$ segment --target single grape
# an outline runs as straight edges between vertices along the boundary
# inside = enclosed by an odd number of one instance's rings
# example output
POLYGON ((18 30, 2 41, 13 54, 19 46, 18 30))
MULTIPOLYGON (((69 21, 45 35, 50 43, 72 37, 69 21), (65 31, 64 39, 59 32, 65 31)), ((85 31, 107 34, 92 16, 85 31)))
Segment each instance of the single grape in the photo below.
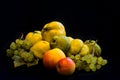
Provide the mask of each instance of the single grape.
POLYGON ((19 55, 19 51, 17 50, 15 50, 14 53, 14 55, 19 55))
POLYGON ((80 55, 78 54, 76 54, 75 57, 76 60, 80 60, 80 55))
POLYGON ((101 65, 103 65, 103 66, 107 64, 107 60, 105 59, 103 60, 101 65))
POLYGON ((10 45, 10 49, 15 50, 17 48, 15 42, 12 42, 10 45))
POLYGON ((96 64, 97 62, 97 57, 93 56, 95 57, 91 58, 91 62, 92 64, 96 64))
POLYGON ((81 60, 84 61, 86 60, 85 57, 82 57, 81 60))
POLYGON ((87 72, 91 71, 90 70, 89 66, 87 66, 83 69, 87 72))
POLYGON ((96 67, 94 66, 91 70, 95 72, 96 71, 96 67))
POLYGON ((73 60, 75 59, 75 56, 71 54, 71 55, 68 56, 73 60))
POLYGON ((86 59, 86 61, 88 64, 92 62, 91 61, 90 59, 86 59))
POLYGON ((96 69, 100 69, 101 67, 101 65, 97 64, 96 67, 96 69))
POLYGON ((7 54, 8 57, 12 57, 14 54, 13 55, 13 50, 9 49, 6 50, 7 54))
POLYGON ((90 69, 92 70, 95 66, 95 65, 91 63, 89 66, 90 69))
POLYGON ((98 57, 97 62, 98 64, 102 65, 103 59, 102 57, 98 57))

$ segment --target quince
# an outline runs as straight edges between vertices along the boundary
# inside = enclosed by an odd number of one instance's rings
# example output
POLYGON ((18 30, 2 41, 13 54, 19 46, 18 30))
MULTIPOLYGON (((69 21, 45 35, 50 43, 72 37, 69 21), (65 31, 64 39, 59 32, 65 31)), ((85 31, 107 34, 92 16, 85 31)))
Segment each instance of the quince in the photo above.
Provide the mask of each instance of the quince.
POLYGON ((52 37, 58 35, 56 36, 63 35, 65 36, 66 34, 65 28, 63 24, 61 22, 57 21, 53 21, 51 22, 50 22, 44 25, 44 26, 41 31, 42 36, 43 40, 50 42, 52 37))
POLYGON ((27 40, 31 42, 33 44, 34 44, 38 41, 42 40, 42 38, 41 31, 33 31, 35 32, 30 32, 25 36, 25 40, 27 40))
POLYGON ((30 51, 34 52, 33 53, 37 58, 42 59, 45 52, 49 50, 50 50, 50 46, 48 42, 46 41, 41 41, 43 40, 39 41, 33 45, 30 49, 30 51))

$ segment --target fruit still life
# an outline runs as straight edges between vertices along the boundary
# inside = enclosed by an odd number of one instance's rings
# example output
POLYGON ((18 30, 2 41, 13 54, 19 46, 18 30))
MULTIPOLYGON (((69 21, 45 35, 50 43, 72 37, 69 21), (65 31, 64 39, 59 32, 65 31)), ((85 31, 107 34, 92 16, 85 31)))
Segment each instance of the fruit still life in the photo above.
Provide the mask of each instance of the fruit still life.
POLYGON ((82 39, 78 38, 74 38, 71 36, 67 36, 67 31, 66 33, 65 27, 61 22, 57 21, 52 21, 48 23, 47 23, 43 26, 42 30, 32 31, 34 32, 29 32, 25 35, 22 35, 19 39, 18 37, 15 41, 11 42, 8 49, 6 49, 6 55, 12 59, 13 60, 14 68, 19 67, 25 65, 28 67, 31 67, 35 65, 38 65, 40 60, 45 68, 50 69, 56 69, 56 73, 57 72, 61 75, 72 75, 75 71, 76 70, 80 71, 81 70, 85 70, 83 71, 90 72, 90 71, 94 72, 97 70, 101 69, 101 67, 107 64, 107 59, 104 59, 101 55, 102 50, 100 46, 97 42, 96 40, 87 40, 83 41, 82 39))

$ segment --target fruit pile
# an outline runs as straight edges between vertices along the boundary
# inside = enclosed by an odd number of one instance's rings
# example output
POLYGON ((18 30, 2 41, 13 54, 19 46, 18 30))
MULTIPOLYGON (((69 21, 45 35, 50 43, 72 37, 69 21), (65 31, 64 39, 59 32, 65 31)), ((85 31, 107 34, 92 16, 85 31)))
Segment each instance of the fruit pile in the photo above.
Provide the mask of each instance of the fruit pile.
POLYGON ((38 64, 39 60, 42 60, 44 67, 49 68, 47 69, 52 69, 56 68, 56 69, 59 74, 66 75, 70 75, 74 73, 76 69, 77 70, 84 70, 88 72, 89 71, 95 71, 99 69, 103 66, 107 64, 107 60, 102 58, 101 53, 101 48, 95 40, 88 40, 84 41, 79 38, 74 38, 70 36, 67 36, 66 33, 64 25, 61 22, 57 21, 53 21, 44 25, 41 31, 36 31, 30 32, 25 35, 25 37, 21 36, 21 38, 14 40, 16 41, 11 42, 10 47, 6 50, 7 54, 7 56, 11 58, 13 61, 14 67, 19 67, 23 65, 27 65, 27 67, 33 66, 38 64))

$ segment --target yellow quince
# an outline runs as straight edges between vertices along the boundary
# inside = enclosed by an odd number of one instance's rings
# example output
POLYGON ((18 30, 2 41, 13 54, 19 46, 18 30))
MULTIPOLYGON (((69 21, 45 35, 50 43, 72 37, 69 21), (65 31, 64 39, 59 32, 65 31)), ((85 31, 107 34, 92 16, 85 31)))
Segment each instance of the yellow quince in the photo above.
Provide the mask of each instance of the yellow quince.
POLYGON ((66 36, 66 33, 64 25, 60 22, 58 21, 53 21, 51 22, 50 22, 44 25, 44 26, 41 31, 43 41, 44 40, 50 42, 52 37, 54 36, 58 36, 61 35, 66 36))

